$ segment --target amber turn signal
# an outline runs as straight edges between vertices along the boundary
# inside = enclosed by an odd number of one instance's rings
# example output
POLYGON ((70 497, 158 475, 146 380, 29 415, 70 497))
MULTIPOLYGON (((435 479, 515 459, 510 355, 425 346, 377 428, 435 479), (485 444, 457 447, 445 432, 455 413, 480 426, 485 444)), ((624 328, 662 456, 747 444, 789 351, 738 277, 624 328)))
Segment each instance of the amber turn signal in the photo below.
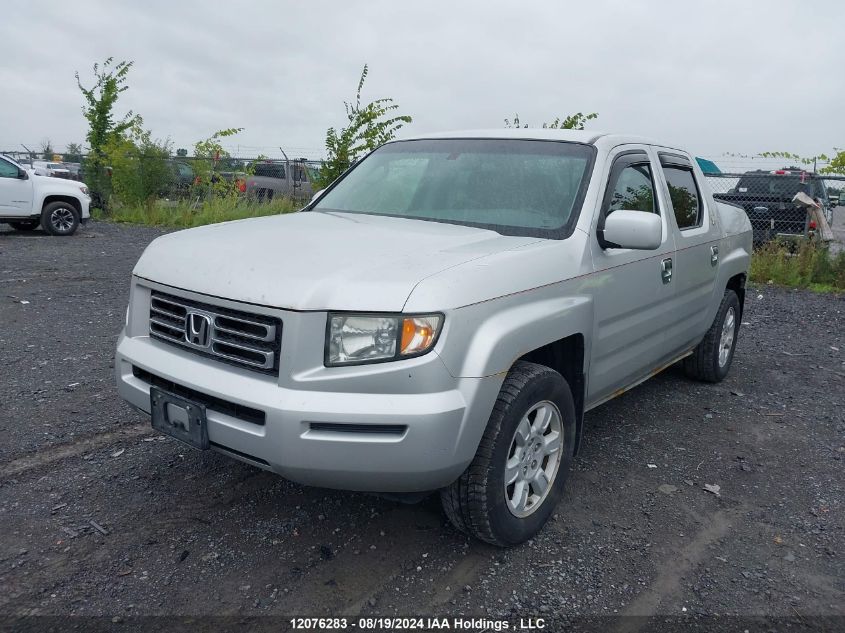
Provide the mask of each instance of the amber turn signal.
POLYGON ((431 316, 426 316, 408 317, 403 320, 400 351, 400 355, 411 355, 420 353, 428 349, 435 341, 439 328, 441 317, 435 315, 431 316))

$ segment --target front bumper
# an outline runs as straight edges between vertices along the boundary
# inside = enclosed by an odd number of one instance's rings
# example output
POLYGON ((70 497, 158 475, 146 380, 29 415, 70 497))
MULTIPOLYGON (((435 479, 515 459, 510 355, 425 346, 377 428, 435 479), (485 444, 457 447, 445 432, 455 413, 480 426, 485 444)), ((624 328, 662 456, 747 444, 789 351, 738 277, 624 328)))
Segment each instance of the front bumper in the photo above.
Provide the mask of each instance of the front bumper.
POLYGON ((90 209, 91 197, 83 195, 80 201, 80 221, 84 224, 90 217, 90 209))
POLYGON ((206 404, 209 439, 214 449, 304 484, 342 489, 382 492, 417 492, 437 489, 455 480, 472 460, 504 377, 453 379, 436 353, 377 367, 343 368, 344 378, 334 382, 331 390, 314 389, 314 384, 297 385, 290 375, 280 377, 260 375, 207 359, 144 336, 131 337, 122 332, 116 350, 115 367, 118 391, 125 400, 146 413, 150 413, 149 374, 204 395, 264 412, 264 425, 241 419, 206 404), (386 392, 384 386, 395 385, 396 378, 395 374, 436 388, 430 392, 386 392), (367 432, 368 424, 389 426, 393 432, 367 432), (362 388, 369 376, 371 388, 362 388))

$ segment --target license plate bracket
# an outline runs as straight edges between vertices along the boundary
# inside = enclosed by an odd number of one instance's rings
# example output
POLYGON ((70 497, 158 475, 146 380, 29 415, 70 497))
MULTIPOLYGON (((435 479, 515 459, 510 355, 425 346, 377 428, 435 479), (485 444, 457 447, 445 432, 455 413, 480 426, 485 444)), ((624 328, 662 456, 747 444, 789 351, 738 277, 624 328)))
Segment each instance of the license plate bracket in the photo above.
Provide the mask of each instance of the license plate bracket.
POLYGON ((197 449, 206 450, 210 448, 208 434, 206 410, 205 405, 155 387, 151 387, 150 392, 152 428, 177 439, 197 449))

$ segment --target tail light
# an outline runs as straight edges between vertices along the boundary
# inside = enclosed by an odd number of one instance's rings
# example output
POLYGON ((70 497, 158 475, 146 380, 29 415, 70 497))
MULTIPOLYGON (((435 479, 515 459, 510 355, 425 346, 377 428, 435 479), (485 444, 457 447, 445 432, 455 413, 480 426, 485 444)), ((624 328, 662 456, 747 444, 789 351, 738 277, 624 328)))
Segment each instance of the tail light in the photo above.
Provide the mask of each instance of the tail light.
POLYGON ((808 225, 810 230, 815 230, 817 227, 816 221, 815 220, 811 220, 808 225))
POLYGON ((246 183, 243 179, 238 179, 236 182, 237 189, 242 193, 246 192, 246 183))

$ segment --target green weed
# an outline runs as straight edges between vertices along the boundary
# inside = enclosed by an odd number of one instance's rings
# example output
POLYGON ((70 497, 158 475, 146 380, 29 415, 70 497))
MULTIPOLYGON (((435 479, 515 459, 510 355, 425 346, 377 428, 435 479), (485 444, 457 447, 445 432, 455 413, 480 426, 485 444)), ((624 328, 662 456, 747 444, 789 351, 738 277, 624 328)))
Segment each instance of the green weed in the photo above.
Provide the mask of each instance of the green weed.
POLYGON ((173 228, 188 228, 234 220, 288 213, 299 210, 304 203, 285 198, 275 198, 271 201, 259 203, 229 196, 217 198, 212 198, 199 203, 184 201, 175 202, 159 201, 152 205, 112 207, 107 214, 95 209, 94 218, 114 222, 173 228))
POLYGON ((796 246, 785 243, 775 242, 769 243, 755 251, 752 257, 750 275, 751 281, 758 283, 772 283, 784 286, 806 288, 820 292, 845 291, 845 250, 833 256, 828 247, 815 242, 805 241, 796 246))

